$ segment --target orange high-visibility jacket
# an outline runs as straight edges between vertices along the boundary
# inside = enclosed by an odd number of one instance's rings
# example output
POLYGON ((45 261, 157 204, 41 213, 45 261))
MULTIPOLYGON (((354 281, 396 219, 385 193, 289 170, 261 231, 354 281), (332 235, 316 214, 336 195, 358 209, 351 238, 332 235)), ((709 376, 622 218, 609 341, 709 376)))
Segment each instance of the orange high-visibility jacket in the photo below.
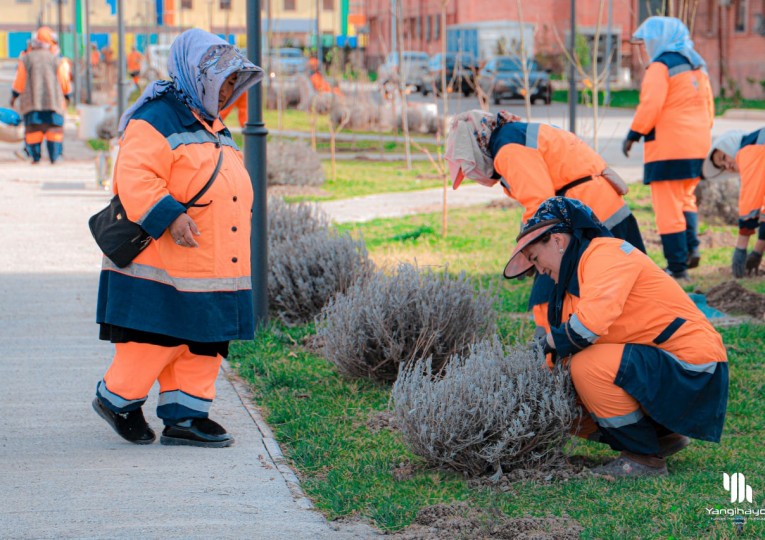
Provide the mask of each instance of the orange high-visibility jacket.
POLYGON ((17 65, 17 70, 12 86, 13 95, 22 95, 20 107, 22 115, 32 111, 51 110, 63 115, 66 108, 65 97, 69 97, 72 91, 69 65, 63 58, 46 49, 33 49, 22 56, 17 65), (27 88, 31 73, 33 87, 27 88), (55 72, 55 79, 58 83, 58 89, 52 79, 55 72))
POLYGON ((760 220, 761 208, 765 207, 765 127, 743 137, 740 149, 736 155, 736 160, 739 170, 741 185, 739 197, 739 233, 747 236, 753 234, 760 220))
POLYGON ((244 127, 247 120, 247 102, 248 104, 247 92, 244 92, 233 102, 230 105, 220 112, 220 118, 225 121, 227 117, 236 106, 237 109, 237 118, 240 127, 244 127))
POLYGON ((503 125, 492 133, 488 146, 494 158, 494 168, 506 181, 507 185, 503 186, 507 195, 516 200, 524 207, 523 222, 527 221, 534 213, 542 202, 561 193, 565 187, 575 181, 591 177, 590 181, 585 181, 568 189, 565 193, 566 197, 577 199, 589 206, 608 229, 624 220, 631 213, 623 198, 601 174, 607 166, 604 160, 582 140, 569 132, 549 125, 534 123, 511 122, 503 125))
POLYGON ((104 257, 99 290, 97 322, 199 342, 213 342, 252 338, 254 331, 250 268, 250 237, 253 191, 241 154, 225 126, 217 119, 211 128, 169 92, 159 98, 146 103, 132 117, 122 138, 114 175, 114 190, 120 197, 129 218, 142 226, 155 240, 127 267, 119 268, 104 257), (202 235, 195 237, 199 248, 186 248, 177 245, 167 228, 185 210, 182 204, 193 198, 211 177, 221 151, 224 157, 220 171, 211 187, 187 213, 194 221, 202 235))
POLYGON ((579 296, 567 293, 564 298, 562 321, 567 321, 552 333, 560 356, 568 356, 593 343, 627 343, 654 346, 671 353, 684 362, 695 365, 727 361, 727 355, 721 337, 680 286, 647 256, 623 240, 614 238, 595 238, 581 256, 577 269, 579 296))
POLYGON ((701 69, 693 69, 685 57, 673 51, 663 54, 649 65, 641 86, 640 99, 627 139, 637 141, 645 137, 644 160, 644 184, 655 181, 692 179, 700 177, 702 164, 711 146, 711 129, 714 119, 714 103, 712 91, 707 74, 701 69))
POLYGON ((141 68, 141 64, 143 60, 143 56, 140 52, 136 51, 131 51, 127 56, 126 63, 127 71, 130 73, 136 72, 140 72, 141 68))

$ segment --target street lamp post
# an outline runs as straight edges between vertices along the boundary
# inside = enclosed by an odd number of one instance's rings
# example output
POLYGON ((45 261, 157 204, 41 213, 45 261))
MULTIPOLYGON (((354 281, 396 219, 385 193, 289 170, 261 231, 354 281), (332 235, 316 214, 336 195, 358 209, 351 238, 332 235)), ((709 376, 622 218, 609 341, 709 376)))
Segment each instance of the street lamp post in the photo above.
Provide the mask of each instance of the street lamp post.
MULTIPOLYGON (((243 130, 244 142, 244 161, 251 179, 254 195, 251 223, 251 268, 255 323, 257 328, 263 327, 268 322, 268 256, 266 175, 266 137, 268 133, 262 118, 262 84, 252 86, 248 92, 248 103, 247 107, 248 119, 243 130)), ((247 0, 247 52, 250 61, 260 67, 262 56, 260 0, 247 0)))
POLYGON ((576 0, 571 0, 570 7, 570 45, 569 55, 570 59, 569 72, 569 93, 568 97, 569 113, 569 129, 571 133, 576 133, 576 107, 577 97, 575 55, 576 33, 576 0))

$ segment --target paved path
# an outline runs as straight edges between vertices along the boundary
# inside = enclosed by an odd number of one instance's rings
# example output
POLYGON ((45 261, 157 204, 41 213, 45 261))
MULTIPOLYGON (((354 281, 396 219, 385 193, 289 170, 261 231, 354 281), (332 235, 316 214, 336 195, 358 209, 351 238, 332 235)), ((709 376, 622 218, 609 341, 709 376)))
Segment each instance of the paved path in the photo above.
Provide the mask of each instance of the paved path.
MULTIPOLYGON (((94 315, 100 256, 87 230, 87 217, 105 205, 110 195, 95 189, 93 163, 69 162, 56 166, 0 163, 0 224, 4 237, 0 266, 0 401, 3 421, 0 436, 0 538, 206 538, 308 539, 367 538, 375 534, 363 525, 340 529, 327 523, 298 489, 295 476, 281 460, 279 449, 242 386, 229 381, 230 374, 222 372, 217 382, 218 396, 210 413, 237 437, 232 448, 216 449, 133 445, 122 440, 90 408, 96 384, 110 362, 112 345, 98 341, 94 315)), ((148 421, 158 430, 155 388, 145 409, 148 421)))

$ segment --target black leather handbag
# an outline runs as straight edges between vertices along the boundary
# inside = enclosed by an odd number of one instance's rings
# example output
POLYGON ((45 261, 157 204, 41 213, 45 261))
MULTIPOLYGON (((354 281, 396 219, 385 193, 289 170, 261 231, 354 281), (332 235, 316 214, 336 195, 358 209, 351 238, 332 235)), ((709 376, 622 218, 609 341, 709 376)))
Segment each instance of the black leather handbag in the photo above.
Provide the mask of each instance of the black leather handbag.
MULTIPOLYGON (((147 247, 153 238, 138 224, 129 220, 120 199, 119 195, 115 195, 107 207, 90 217, 89 226, 92 234, 101 251, 116 265, 121 268, 130 264, 135 257, 147 247)), ((216 178, 220 169, 223 158, 223 152, 221 151, 215 168, 210 178, 203 188, 188 202, 183 205, 187 209, 193 206, 211 186, 216 178)))

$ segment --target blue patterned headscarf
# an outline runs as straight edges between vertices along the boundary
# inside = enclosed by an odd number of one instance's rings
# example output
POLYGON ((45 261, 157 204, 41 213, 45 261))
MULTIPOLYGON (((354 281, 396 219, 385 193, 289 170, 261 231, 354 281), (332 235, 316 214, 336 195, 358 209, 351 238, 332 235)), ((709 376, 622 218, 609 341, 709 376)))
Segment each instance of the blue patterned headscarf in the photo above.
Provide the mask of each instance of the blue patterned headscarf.
POLYGON ((171 81, 155 81, 148 85, 135 104, 126 111, 120 120, 118 131, 123 132, 133 114, 144 104, 171 91, 191 109, 206 120, 211 121, 218 117, 219 111, 218 100, 221 87, 230 74, 237 72, 238 76, 232 96, 220 109, 232 103, 252 86, 263 79, 263 70, 249 61, 237 48, 211 33, 198 29, 190 29, 178 36, 171 46, 168 59, 168 71, 171 81))
POLYGON ((701 56, 694 50, 692 41, 688 30, 684 23, 679 19, 672 17, 653 16, 645 20, 633 34, 633 39, 643 41, 647 52, 652 62, 666 52, 676 52, 688 59, 694 69, 701 68, 706 70, 706 64, 701 56))
POLYGON ((567 233, 571 235, 571 239, 564 253, 561 263, 558 282, 555 286, 549 299, 548 314, 548 321, 553 329, 561 324, 563 300, 566 290, 578 296, 578 279, 576 271, 581 257, 593 238, 600 237, 613 237, 612 233, 602 224, 589 207, 577 200, 563 197, 553 197, 543 202, 532 217, 525 223, 519 235, 519 239, 528 231, 541 227, 545 222, 558 222, 545 232, 550 234, 557 233, 567 233))

